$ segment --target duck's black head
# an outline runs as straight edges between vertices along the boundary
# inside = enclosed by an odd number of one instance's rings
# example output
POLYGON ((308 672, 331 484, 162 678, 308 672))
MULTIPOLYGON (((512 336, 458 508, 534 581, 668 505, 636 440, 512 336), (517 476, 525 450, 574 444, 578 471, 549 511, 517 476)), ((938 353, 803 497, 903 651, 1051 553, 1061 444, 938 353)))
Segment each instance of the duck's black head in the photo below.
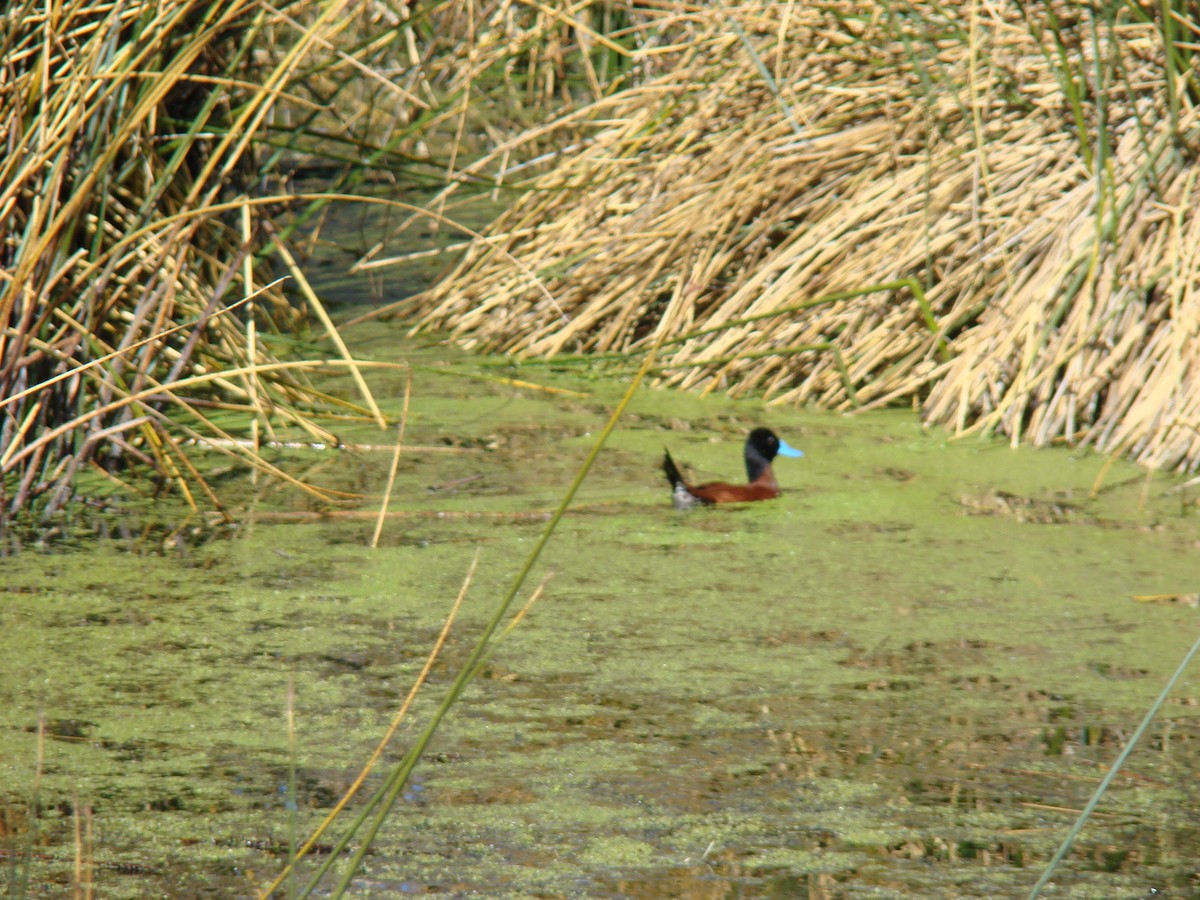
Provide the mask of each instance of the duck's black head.
POLYGON ((768 465, 778 456, 801 457, 804 453, 783 442, 772 430, 762 427, 752 430, 743 449, 749 482, 754 482, 768 465))

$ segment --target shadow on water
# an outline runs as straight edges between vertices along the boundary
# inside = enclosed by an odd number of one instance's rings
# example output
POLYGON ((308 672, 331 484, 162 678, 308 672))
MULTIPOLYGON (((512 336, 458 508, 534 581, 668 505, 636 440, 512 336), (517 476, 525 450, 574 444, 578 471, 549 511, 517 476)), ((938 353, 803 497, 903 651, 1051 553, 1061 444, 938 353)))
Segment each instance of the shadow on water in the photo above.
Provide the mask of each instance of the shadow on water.
MULTIPOLYGON (((306 276, 319 297, 335 298, 343 308, 397 302, 433 283, 462 254, 470 235, 485 228, 505 206, 505 196, 477 193, 453 195, 436 215, 414 209, 435 206, 436 193, 432 190, 384 183, 360 186, 358 192, 386 203, 357 202, 345 197, 332 201, 305 226, 300 244, 304 249, 306 276)), ((329 190, 325 174, 297 179, 292 186, 297 193, 319 195, 329 190)))
MULTIPOLYGON (((1011 896, 1025 893, 1198 630, 1194 598, 1200 537, 1194 500, 1172 480, 1075 450, 1031 451, 925 433, 908 413, 847 417, 646 391, 605 452, 543 558, 559 574, 450 717, 355 883, 355 896, 432 893, 528 896, 694 897, 1011 896), (785 496, 754 507, 675 513, 657 465, 664 445, 699 478, 737 476, 744 431, 765 421, 808 454, 776 465, 785 496)), ((103 897, 251 895, 287 857, 290 815, 305 835, 344 791, 392 716, 435 637, 476 545, 484 554, 467 606, 399 745, 425 721, 590 445, 620 386, 587 375, 522 371, 518 376, 579 392, 557 395, 438 371, 484 372, 441 348, 415 350, 382 326, 360 336, 359 353, 422 361, 383 548, 370 551, 371 520, 337 516, 268 484, 225 474, 225 491, 244 502, 240 528, 228 535, 198 525, 165 546, 155 530, 5 559, 0 604, 0 852, 11 891, 50 896, 77 884, 76 847, 103 897), (290 684, 295 687, 296 747, 290 750, 285 715, 290 684)), ((1194 680, 1184 684, 1095 815, 1056 879, 1055 896, 1195 896, 1200 869, 1197 702, 1194 680)), ((390 453, 282 450, 280 462, 377 499, 390 453)), ((384 442, 377 433, 349 430, 347 440, 384 442)), ((379 388, 399 410, 400 383, 379 388)))

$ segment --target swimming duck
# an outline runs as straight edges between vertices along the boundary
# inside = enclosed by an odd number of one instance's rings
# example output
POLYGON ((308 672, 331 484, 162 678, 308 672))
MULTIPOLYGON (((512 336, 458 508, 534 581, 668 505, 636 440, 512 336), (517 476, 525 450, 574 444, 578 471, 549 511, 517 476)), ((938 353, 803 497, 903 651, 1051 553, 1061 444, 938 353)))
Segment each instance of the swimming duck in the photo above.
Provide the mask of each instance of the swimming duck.
POLYGON ((712 482, 696 486, 687 485, 668 451, 664 450, 663 470, 672 487, 673 506, 677 509, 685 509, 700 505, 773 499, 781 493, 772 471, 771 462, 776 456, 803 457, 802 452, 790 446, 769 429, 759 427, 750 432, 745 444, 744 455, 749 484, 737 485, 721 482, 712 482))

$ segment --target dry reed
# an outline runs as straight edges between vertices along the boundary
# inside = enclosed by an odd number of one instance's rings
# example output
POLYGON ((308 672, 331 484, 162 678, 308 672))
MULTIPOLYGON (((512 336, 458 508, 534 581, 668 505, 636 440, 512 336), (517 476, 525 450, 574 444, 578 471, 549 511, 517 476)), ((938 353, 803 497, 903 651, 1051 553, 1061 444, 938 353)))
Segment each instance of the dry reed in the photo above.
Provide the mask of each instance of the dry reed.
MULTIPOLYGON (((686 388, 762 393, 772 402, 848 408, 919 402, 926 421, 964 430, 999 430, 1015 441, 1091 443, 1104 452, 1125 452, 1150 467, 1200 467, 1200 204, 1196 203, 1197 73, 1192 53, 1200 28, 1186 4, 1091 6, 1005 2, 964 6, 843 0, 824 4, 772 3, 691 11, 690 39, 653 56, 659 75, 592 105, 590 137, 546 171, 519 183, 519 198, 442 283, 421 297, 419 328, 450 328, 467 345, 531 360, 574 353, 636 355, 669 322, 661 360, 663 381, 686 388)), ((477 164, 479 172, 504 172, 496 155, 477 164)))
POLYGON ((153 7, 73 2, 51 8, 28 3, 5 14, 3 35, 6 76, 0 83, 0 108, 8 150, 0 167, 0 345, 0 519, 34 507, 46 518, 66 505, 79 472, 137 462, 178 488, 188 502, 203 494, 221 508, 171 428, 175 416, 209 434, 218 433, 190 397, 171 386, 208 372, 216 389, 247 409, 281 405, 286 420, 298 383, 289 377, 219 376, 222 371, 269 361, 246 336, 249 324, 290 324, 295 319, 268 275, 253 259, 253 238, 211 207, 226 194, 236 195, 250 173, 250 135, 238 129, 269 108, 269 92, 259 90, 234 116, 224 101, 261 22, 256 4, 235 1, 220 7, 183 2, 153 7))
POLYGON ((551 9, 395 0, 263 3, 256 0, 114 4, 70 0, 53 6, 20 0, 0 15, 0 136, 6 144, 0 175, 0 525, 21 511, 49 518, 68 504, 81 471, 138 468, 172 486, 189 502, 224 508, 188 455, 194 447, 220 446, 243 466, 280 476, 258 453, 260 444, 280 444, 279 428, 305 431, 317 442, 333 442, 318 420, 332 402, 307 384, 301 367, 281 366, 264 345, 262 332, 299 328, 307 313, 319 321, 376 422, 385 419, 308 282, 296 254, 321 236, 322 214, 333 199, 290 195, 292 180, 313 173, 332 191, 405 175, 460 183, 458 162, 498 128, 478 121, 561 101, 571 78, 597 97, 626 68, 601 32, 627 26, 628 15, 605 4, 595 17, 586 3, 569 18, 551 9), (273 269, 290 274, 299 308, 287 304, 273 269), (430 153, 427 146, 450 139, 446 152, 430 153))

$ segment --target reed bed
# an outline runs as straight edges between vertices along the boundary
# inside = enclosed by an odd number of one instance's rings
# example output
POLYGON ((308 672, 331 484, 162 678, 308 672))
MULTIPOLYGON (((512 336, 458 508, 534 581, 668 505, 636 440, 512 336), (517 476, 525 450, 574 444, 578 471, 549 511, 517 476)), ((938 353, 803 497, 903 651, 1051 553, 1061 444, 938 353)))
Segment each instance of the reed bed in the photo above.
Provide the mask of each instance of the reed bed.
POLYGON ((1200 207, 1195 196, 1200 129, 1196 62, 1200 25, 1187 4, 992 3, 963 6, 842 0, 823 4, 773 3, 692 9, 685 23, 691 37, 654 51, 654 76, 587 109, 592 132, 548 169, 517 184, 513 204, 445 280, 419 298, 418 329, 451 329, 467 346, 527 360, 633 359, 659 340, 661 382, 686 388, 762 394, 771 402, 853 409, 912 402, 928 422, 966 431, 995 431, 1040 445, 1063 440, 1130 455, 1150 467, 1200 468, 1200 207))
POLYGON ((325 211, 368 181, 461 183, 459 159, 503 135, 503 121, 518 109, 528 118, 574 94, 597 97, 626 75, 626 57, 597 28, 618 32, 631 24, 623 9, 604 3, 565 19, 554 10, 506 4, 409 3, 405 0, 263 3, 257 0, 39 4, 20 0, 0 15, 0 134, 6 150, 0 166, 0 524, 20 513, 52 519, 71 501, 81 472, 98 471, 131 493, 158 493, 164 485, 229 517, 192 455, 220 451, 242 465, 285 478, 260 452, 281 430, 306 432, 317 443, 335 441, 320 424, 324 412, 350 413, 385 421, 357 366, 304 275, 304 252, 322 238, 325 211), (321 325, 326 344, 317 351, 354 375, 360 396, 339 406, 307 383, 307 360, 280 360, 263 335, 301 330, 310 319, 321 325), (320 196, 295 191, 302 177, 321 186, 320 196))
POLYGON ((218 6, 187 2, 160 5, 69 3, 52 6, 23 2, 4 14, 1 41, 6 70, 0 85, 0 118, 7 151, 0 165, 0 274, 0 470, 3 474, 0 519, 31 509, 48 518, 66 506, 79 473, 93 467, 112 474, 125 464, 138 464, 188 497, 221 506, 182 448, 186 437, 224 434, 209 403, 223 398, 254 420, 265 408, 292 410, 305 390, 297 378, 257 373, 255 365, 269 362, 255 329, 293 326, 297 320, 267 268, 254 255, 261 242, 259 202, 250 200, 255 129, 270 108, 270 88, 247 91, 240 109, 230 108, 249 50, 264 27, 259 5, 236 1, 218 6))

